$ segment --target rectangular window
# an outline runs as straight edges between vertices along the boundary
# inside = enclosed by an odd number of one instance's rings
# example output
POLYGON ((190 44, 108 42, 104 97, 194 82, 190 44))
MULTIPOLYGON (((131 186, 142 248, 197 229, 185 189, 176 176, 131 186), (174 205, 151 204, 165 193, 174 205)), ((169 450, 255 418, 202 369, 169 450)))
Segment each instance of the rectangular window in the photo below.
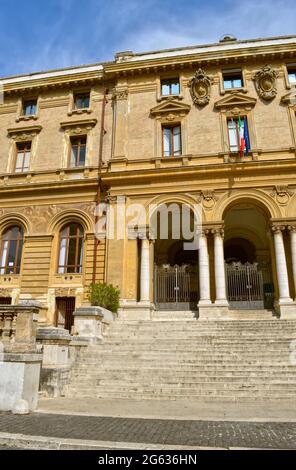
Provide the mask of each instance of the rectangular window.
POLYGON ((31 152, 31 143, 30 141, 28 142, 17 143, 17 152, 16 159, 15 172, 24 172, 29 171, 31 152))
POLYGON ((162 130, 163 132, 163 155, 164 157, 173 156, 179 156, 182 154, 181 145, 181 126, 179 125, 177 126, 163 126, 162 130))
MULTIPOLYGON (((249 140, 248 126, 245 133, 244 125, 247 124, 247 119, 246 121, 244 117, 241 117, 241 127, 240 127, 238 118, 232 119, 228 119, 227 124, 228 128, 229 146, 231 152, 239 152, 241 148, 241 145, 242 139, 245 141, 246 134, 249 140)), ((245 148, 242 149, 245 150, 245 148)))
POLYGON ((173 79, 169 79, 163 80, 161 82, 161 92, 162 96, 177 95, 181 94, 180 93, 180 90, 179 79, 177 78, 173 79))
POLYGON ((71 140, 71 155, 70 166, 73 167, 81 167, 85 166, 86 150, 86 140, 87 142, 86 136, 82 136, 78 137, 72 137, 71 140))
POLYGON ((228 89, 239 88, 243 87, 243 81, 242 74, 241 70, 237 69, 239 70, 229 70, 223 71, 223 81, 224 89, 226 90, 228 89))
POLYGON ((29 116, 36 115, 37 109, 37 101, 36 99, 34 100, 27 100, 23 102, 23 115, 25 116, 29 116))
POLYGON ((80 94, 76 94, 74 98, 74 103, 75 109, 85 109, 89 108, 90 104, 90 93, 82 93, 80 94))
POLYGON ((291 85, 296 85, 296 64, 291 64, 287 65, 288 80, 291 85))

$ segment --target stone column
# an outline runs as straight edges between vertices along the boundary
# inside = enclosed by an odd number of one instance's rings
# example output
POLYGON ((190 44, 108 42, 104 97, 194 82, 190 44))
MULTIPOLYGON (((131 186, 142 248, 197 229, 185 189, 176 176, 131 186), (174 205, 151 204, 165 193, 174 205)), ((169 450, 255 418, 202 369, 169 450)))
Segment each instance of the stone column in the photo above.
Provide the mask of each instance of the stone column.
POLYGON ((210 294, 210 283, 209 262, 208 249, 207 238, 208 230, 202 230, 199 235, 199 287, 200 295, 199 306, 204 305, 211 305, 210 294))
POLYGON ((277 277, 279 289, 279 305, 283 305, 292 303, 292 300, 290 296, 289 289, 288 275, 286 259, 284 244, 283 235, 282 231, 286 228, 284 227, 286 226, 279 225, 271 227, 274 234, 274 240, 276 263, 277 277))
POLYGON ((290 233, 291 249, 292 268, 293 272, 294 292, 296 298, 296 225, 292 225, 294 226, 288 226, 288 229, 290 233))
POLYGON ((211 230, 214 236, 214 257, 215 275, 216 297, 215 304, 221 306, 228 306, 228 303, 226 293, 225 263, 224 262, 224 248, 223 243, 224 231, 220 228, 211 230))
POLYGON ((140 279, 140 302, 150 302, 150 243, 149 238, 144 235, 141 239, 141 256, 140 279))

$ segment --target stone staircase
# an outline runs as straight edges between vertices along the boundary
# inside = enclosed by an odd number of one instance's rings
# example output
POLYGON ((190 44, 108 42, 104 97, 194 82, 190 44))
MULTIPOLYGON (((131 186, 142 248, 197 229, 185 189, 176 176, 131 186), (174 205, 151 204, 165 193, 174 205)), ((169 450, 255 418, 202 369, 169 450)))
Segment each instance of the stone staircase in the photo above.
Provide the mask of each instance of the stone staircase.
POLYGON ((253 401, 257 399, 271 400, 296 398, 296 374, 295 353, 293 366, 293 345, 296 349, 296 332, 296 321, 280 320, 270 317, 260 320, 199 321, 192 317, 176 321, 169 318, 172 314, 168 313, 159 320, 159 314, 155 321, 136 321, 116 320, 110 327, 102 344, 90 346, 82 353, 71 371, 70 382, 64 394, 69 397, 82 397, 142 399, 163 399, 167 400, 190 399, 209 401, 253 401))

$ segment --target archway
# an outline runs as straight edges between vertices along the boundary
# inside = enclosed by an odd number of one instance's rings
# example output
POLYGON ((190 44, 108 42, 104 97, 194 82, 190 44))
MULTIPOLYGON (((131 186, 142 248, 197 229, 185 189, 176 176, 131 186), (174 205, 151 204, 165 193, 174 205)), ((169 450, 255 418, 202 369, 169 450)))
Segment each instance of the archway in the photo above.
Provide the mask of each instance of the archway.
POLYGON ((270 215, 265 208, 252 202, 244 201, 238 201, 226 210, 224 214, 225 230, 224 255, 226 266, 227 287, 228 297, 230 307, 243 309, 246 308, 272 308, 274 300, 274 285, 272 269, 271 240, 269 233, 269 223, 270 215))
POLYGON ((198 251, 194 245, 195 222, 195 217, 193 212, 188 205, 185 209, 180 203, 171 203, 169 204, 163 204, 157 208, 157 212, 153 216, 150 222, 151 227, 153 227, 155 235, 154 254, 154 302, 158 310, 168 309, 173 310, 185 310, 196 309, 199 296, 198 275, 198 251), (184 210, 186 213, 184 217, 184 210))

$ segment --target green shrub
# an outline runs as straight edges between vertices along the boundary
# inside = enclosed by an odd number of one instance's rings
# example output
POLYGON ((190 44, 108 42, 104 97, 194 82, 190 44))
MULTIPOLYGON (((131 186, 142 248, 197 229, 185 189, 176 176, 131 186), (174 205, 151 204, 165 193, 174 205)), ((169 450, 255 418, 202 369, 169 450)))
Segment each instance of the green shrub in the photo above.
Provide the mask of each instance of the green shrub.
POLYGON ((100 306, 109 310, 116 314, 119 307, 119 303, 120 291, 111 284, 103 283, 92 283, 89 288, 88 298, 92 306, 100 306))

